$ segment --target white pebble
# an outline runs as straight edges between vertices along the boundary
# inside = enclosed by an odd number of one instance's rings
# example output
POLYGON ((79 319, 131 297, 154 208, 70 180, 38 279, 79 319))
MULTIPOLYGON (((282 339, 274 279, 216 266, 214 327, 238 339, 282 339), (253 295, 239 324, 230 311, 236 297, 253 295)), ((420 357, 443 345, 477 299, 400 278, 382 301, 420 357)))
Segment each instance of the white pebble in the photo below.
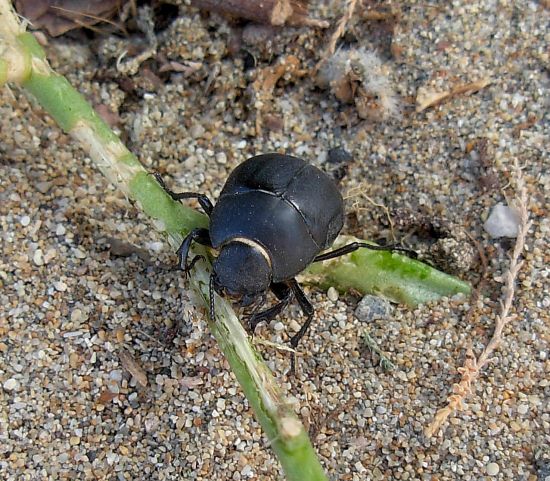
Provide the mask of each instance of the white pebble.
POLYGON ((164 244, 162 242, 158 241, 156 242, 150 242, 146 244, 146 248, 151 251, 156 252, 160 252, 163 248, 164 244))
POLYGON ((273 327, 274 330, 278 331, 282 331, 284 328, 284 324, 281 322, 276 322, 273 327))
POLYGON ((498 464, 496 463, 489 463, 486 468, 487 475, 492 476, 496 476, 499 472, 500 469, 498 464))
POLYGON ((241 471, 241 475, 245 477, 252 477, 254 473, 252 468, 250 465, 246 465, 241 471))
POLYGON ((67 285, 62 281, 57 281, 59 282, 54 282, 54 284, 53 284, 55 289, 60 292, 65 292, 67 289, 67 285))
POLYGON ((20 220, 21 225, 25 227, 29 225, 30 223, 30 217, 27 215, 23 216, 22 216, 20 220))
POLYGON ((41 249, 38 249, 34 252, 33 257, 33 262, 38 266, 42 266, 44 263, 43 257, 43 253, 41 249))
POLYGON ((339 294, 337 290, 333 287, 330 287, 327 292, 327 296, 332 302, 336 302, 338 300, 339 294))
POLYGON ((524 415, 528 413, 529 411, 529 406, 526 404, 520 404, 517 409, 519 414, 524 415))
POLYGON ((19 384, 17 380, 13 378, 10 378, 4 382, 3 387, 6 391, 10 391, 15 390, 17 389, 19 384))
POLYGON ((71 313, 70 318, 72 322, 82 322, 86 317, 81 309, 77 308, 75 308, 71 313))
POLYGON ((66 229, 62 224, 58 224, 56 227, 56 235, 61 236, 65 234, 66 233, 66 229))
POLYGON ((499 203, 493 207, 489 217, 484 224, 484 229, 492 238, 509 237, 513 238, 517 236, 519 223, 519 217, 517 211, 507 206, 505 206, 501 203, 499 203))
POLYGON ((222 165, 227 163, 227 157, 225 153, 223 152, 219 152, 216 156, 216 160, 219 164, 223 164, 222 165))

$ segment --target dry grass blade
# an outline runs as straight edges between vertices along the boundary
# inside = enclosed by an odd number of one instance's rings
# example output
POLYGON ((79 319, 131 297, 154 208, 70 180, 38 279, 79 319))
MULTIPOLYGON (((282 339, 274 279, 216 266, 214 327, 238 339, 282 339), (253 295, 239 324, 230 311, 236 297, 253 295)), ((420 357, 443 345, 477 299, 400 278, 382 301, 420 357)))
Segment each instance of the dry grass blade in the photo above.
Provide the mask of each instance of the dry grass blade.
POLYGON ((529 200, 521 169, 515 163, 514 168, 516 183, 516 208, 520 218, 516 242, 511 256, 508 270, 498 279, 504 283, 503 295, 500 305, 500 311, 497 316, 493 336, 477 360, 470 348, 467 352, 467 358, 463 367, 458 370, 462 376, 460 382, 453 386, 453 393, 448 397, 447 406, 439 410, 431 424, 425 430, 425 434, 429 437, 433 436, 438 431, 449 416, 456 411, 463 408, 464 399, 472 393, 472 385, 479 376, 482 368, 488 363, 493 353, 499 346, 502 340, 502 333, 504 328, 514 317, 510 313, 515 293, 515 281, 523 263, 520 258, 525 246, 527 234, 532 224, 529 218, 528 204, 529 200))

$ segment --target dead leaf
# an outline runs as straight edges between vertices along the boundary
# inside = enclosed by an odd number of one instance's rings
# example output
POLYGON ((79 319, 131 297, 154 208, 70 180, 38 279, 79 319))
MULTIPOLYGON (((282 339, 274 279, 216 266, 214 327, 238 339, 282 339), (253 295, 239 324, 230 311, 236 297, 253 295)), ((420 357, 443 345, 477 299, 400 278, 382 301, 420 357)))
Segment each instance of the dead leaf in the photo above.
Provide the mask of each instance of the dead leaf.
POLYGON ((118 352, 119 358, 124 369, 131 374, 142 387, 146 387, 148 383, 147 375, 144 369, 143 369, 129 352, 121 348, 118 352))
POLYGON ((44 28, 51 36, 59 36, 71 30, 83 27, 89 27, 103 21, 107 21, 117 13, 128 0, 18 0, 14 3, 19 14, 31 21, 35 28, 44 28))

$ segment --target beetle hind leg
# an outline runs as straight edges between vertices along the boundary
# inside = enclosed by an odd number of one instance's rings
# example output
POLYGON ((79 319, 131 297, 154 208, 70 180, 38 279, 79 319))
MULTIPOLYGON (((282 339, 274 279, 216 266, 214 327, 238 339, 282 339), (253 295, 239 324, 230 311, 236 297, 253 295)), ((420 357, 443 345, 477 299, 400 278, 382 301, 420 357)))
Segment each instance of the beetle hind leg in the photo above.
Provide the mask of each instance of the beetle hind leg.
POLYGON ((416 258, 417 254, 412 250, 395 245, 381 246, 374 245, 362 242, 354 242, 334 250, 317 256, 312 262, 318 262, 331 259, 342 256, 355 251, 361 248, 366 248, 372 250, 382 251, 399 252, 408 255, 409 257, 416 258))

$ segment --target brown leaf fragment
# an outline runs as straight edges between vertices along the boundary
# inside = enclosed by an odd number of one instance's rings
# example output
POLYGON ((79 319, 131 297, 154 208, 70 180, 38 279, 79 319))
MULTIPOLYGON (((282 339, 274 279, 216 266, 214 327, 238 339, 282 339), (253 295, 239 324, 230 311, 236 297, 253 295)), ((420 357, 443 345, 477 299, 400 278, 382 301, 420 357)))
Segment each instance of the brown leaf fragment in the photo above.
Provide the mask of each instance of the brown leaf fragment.
POLYGON ((258 23, 276 26, 281 26, 286 24, 295 25, 302 25, 316 27, 326 28, 329 23, 312 18, 307 15, 308 0, 226 0, 222 1, 216 0, 192 0, 192 5, 201 9, 245 19, 251 20, 258 23))
POLYGON ((466 95, 475 93, 482 89, 492 82, 488 77, 477 81, 464 84, 454 87, 452 90, 441 92, 430 91, 422 86, 418 90, 416 100, 416 112, 419 113, 426 109, 442 103, 458 95, 466 95))
POLYGON ((114 393, 108 390, 103 390, 97 400, 97 403, 102 404, 107 404, 120 395, 116 393, 114 393))
POLYGON ((145 371, 129 352, 124 349, 120 349, 118 352, 119 358, 124 369, 131 374, 142 387, 146 387, 148 383, 147 375, 145 371))
POLYGON ((35 28, 44 28, 51 36, 59 36, 71 30, 83 27, 89 27, 103 21, 107 21, 117 13, 128 0, 18 0, 14 3, 19 14, 31 21, 35 28))
POLYGON ((204 381, 199 377, 197 376, 195 377, 185 377, 181 378, 179 382, 182 387, 185 387, 189 389, 192 389, 198 386, 203 384, 204 381))

